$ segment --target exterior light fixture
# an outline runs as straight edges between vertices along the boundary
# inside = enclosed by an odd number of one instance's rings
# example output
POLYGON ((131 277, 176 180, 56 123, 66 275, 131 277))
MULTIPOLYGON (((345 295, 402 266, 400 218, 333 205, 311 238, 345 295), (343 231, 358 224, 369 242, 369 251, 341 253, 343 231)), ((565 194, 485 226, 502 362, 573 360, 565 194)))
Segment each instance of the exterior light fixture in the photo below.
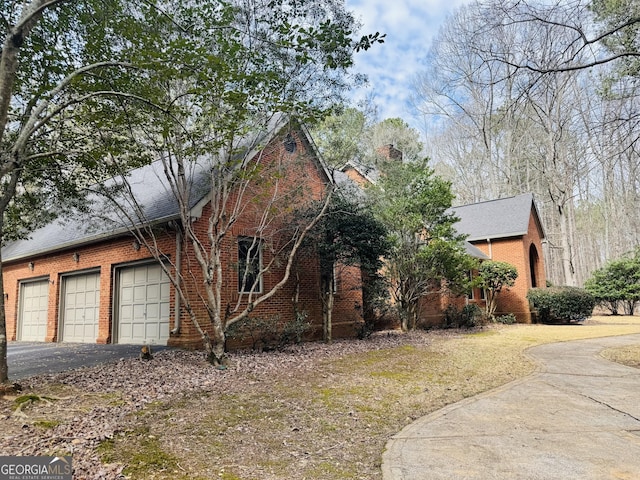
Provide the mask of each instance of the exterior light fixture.
POLYGON ((72 259, 73 257, 74 262, 78 263, 80 258, 80 254, 77 252, 74 253, 72 259))
POLYGON ((32 271, 34 270, 34 266, 35 268, 34 262, 29 262, 28 265, 29 270, 32 271))
POLYGON ((137 251, 139 251, 141 247, 140 242, 138 240, 134 240, 132 245, 134 250, 137 251))

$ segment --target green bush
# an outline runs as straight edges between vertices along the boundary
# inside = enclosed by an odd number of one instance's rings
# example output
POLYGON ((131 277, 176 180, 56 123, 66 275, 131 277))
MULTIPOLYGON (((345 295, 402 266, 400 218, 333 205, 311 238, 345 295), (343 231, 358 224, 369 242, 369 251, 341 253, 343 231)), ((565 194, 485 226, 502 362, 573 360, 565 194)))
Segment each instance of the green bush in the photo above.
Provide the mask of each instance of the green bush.
POLYGON ((445 311, 444 328, 471 328, 483 325, 483 311, 475 304, 468 304, 460 309, 453 305, 448 306, 445 311))
POLYGON ((247 317, 233 324, 227 329, 226 336, 227 340, 235 340, 246 343, 250 343, 251 349, 257 351, 268 351, 277 349, 280 350, 292 344, 301 344, 304 335, 311 327, 311 323, 308 318, 308 313, 305 311, 297 311, 294 319, 282 324, 279 316, 274 316, 265 318, 261 317, 247 317))
POLYGON ((244 343, 250 342, 252 350, 258 351, 261 350, 270 350, 274 349, 278 341, 279 325, 280 321, 278 316, 268 317, 269 318, 255 317, 247 317, 233 324, 227 328, 226 335, 227 340, 238 340, 244 343))
POLYGON ((495 317, 495 322, 498 323, 507 325, 511 325, 516 323, 517 322, 517 318, 516 317, 513 313, 509 313, 509 314, 502 315, 495 317))
POLYGON ((591 315, 596 302, 593 296, 585 290, 577 287, 553 287, 544 289, 531 289, 527 295, 528 300, 537 314, 538 321, 542 323, 568 323, 574 321, 580 321, 585 319, 591 315))
POLYGON ((295 310, 295 319, 284 324, 281 334, 278 347, 281 348, 291 344, 299 344, 302 342, 304 334, 311 328, 311 322, 308 318, 308 312, 303 310, 301 311, 295 310))
POLYGON ((635 256, 631 257, 625 257, 610 262, 602 268, 594 271, 591 277, 585 283, 585 289, 593 295, 599 305, 609 309, 613 315, 617 315, 621 305, 627 315, 633 315, 637 303, 640 299, 640 251, 636 251, 635 256))

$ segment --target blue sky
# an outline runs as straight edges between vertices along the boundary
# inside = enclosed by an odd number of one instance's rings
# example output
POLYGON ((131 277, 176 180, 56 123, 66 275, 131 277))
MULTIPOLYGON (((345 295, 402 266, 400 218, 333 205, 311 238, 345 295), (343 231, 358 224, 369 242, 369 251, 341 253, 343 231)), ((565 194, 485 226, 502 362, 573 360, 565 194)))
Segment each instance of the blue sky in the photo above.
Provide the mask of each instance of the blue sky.
POLYGON ((408 103, 412 90, 412 81, 421 68, 425 56, 430 47, 433 38, 448 15, 461 5, 469 2, 469 0, 346 0, 346 8, 353 11, 363 24, 362 33, 373 33, 377 31, 388 34, 384 44, 374 46, 370 51, 357 53, 355 68, 357 72, 366 74, 369 78, 369 85, 366 91, 358 91, 355 98, 362 98, 371 90, 374 95, 374 100, 378 107, 379 120, 398 116, 418 128, 419 121, 412 118, 408 103))

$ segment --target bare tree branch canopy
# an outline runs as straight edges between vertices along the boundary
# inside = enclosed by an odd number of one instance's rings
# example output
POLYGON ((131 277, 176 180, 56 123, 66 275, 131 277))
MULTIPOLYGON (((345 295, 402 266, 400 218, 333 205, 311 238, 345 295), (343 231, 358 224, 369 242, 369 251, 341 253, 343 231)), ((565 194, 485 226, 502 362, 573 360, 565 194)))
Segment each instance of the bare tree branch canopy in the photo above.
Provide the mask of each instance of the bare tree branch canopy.
POLYGON ((598 2, 578 0, 544 3, 526 0, 500 3, 495 10, 497 14, 496 21, 487 26, 487 34, 492 29, 508 28, 512 26, 524 29, 534 28, 540 36, 556 35, 565 39, 564 43, 560 41, 556 58, 540 56, 530 50, 531 56, 518 59, 502 51, 492 51, 487 61, 495 60, 503 62, 517 69, 521 69, 540 74, 546 74, 584 70, 611 63, 623 59, 640 57, 637 43, 632 45, 619 45, 613 52, 610 47, 612 39, 637 31, 640 25, 640 14, 632 9, 627 9, 628 15, 611 22, 606 22, 594 12, 598 2))
POLYGON ((416 80, 415 105, 431 124, 430 154, 453 183, 460 205, 534 191, 547 233, 545 248, 547 278, 555 284, 580 285, 605 262, 635 248, 640 230, 640 217, 634 204, 640 199, 639 165, 640 125, 640 8, 636 1, 584 0, 538 2, 533 0, 502 2, 489 0, 476 2, 459 9, 442 28, 428 55, 423 73, 416 80))

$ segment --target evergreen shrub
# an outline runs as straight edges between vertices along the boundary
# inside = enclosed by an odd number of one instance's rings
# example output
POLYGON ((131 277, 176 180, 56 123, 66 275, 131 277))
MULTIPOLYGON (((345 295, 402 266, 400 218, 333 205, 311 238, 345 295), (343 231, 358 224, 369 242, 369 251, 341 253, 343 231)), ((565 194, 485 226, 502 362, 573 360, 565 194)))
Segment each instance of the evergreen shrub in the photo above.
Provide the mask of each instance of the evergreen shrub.
POLYGON ((596 302, 595 298, 588 292, 582 288, 562 286, 541 289, 537 288, 531 289, 527 295, 528 300, 537 314, 538 321, 542 323, 567 323, 585 320, 591 315, 595 306, 596 302))

